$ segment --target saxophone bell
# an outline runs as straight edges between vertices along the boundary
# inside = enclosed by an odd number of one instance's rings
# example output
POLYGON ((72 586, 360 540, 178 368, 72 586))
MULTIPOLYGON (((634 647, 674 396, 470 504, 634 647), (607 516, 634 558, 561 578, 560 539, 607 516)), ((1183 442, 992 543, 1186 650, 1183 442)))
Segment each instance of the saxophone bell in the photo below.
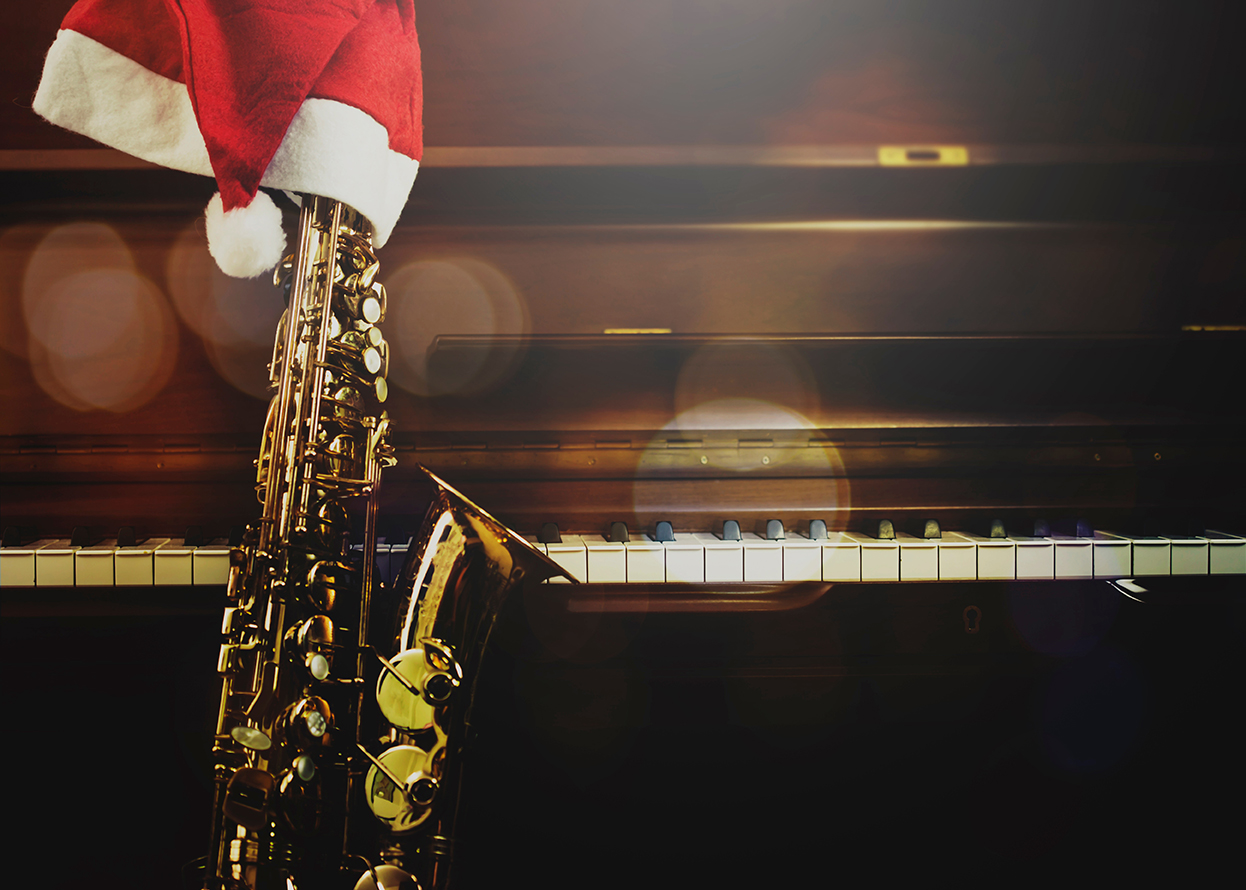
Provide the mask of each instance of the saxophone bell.
POLYGON ((389 659, 377 654, 383 668, 376 685, 376 705, 392 729, 393 744, 376 756, 361 748, 371 763, 364 785, 369 807, 399 848, 409 851, 405 838, 422 830, 420 849, 432 859, 425 863, 423 888, 430 890, 445 886, 449 880, 452 844, 461 800, 463 761, 482 662, 502 607, 510 596, 556 576, 576 580, 545 555, 431 471, 421 468, 434 486, 434 498, 395 585, 399 599, 396 653, 389 659))

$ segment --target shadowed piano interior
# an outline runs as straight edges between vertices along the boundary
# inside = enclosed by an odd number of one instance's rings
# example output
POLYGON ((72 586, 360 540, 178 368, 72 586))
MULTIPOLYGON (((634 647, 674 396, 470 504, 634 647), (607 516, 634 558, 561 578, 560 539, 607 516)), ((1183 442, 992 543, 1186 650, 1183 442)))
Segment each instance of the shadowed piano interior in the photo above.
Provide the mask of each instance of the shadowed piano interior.
MULTIPOLYGON (((583 2, 422 6, 429 148, 409 206, 383 255, 390 400, 399 464, 383 478, 379 564, 392 579, 429 496, 419 464, 445 478, 583 580, 508 605, 475 730, 463 876, 474 887, 532 874, 556 884, 794 881, 813 866, 828 879, 849 869, 1066 873, 1073 863, 1216 862, 1231 835, 1214 804, 1243 786, 1230 723, 1242 644, 1246 538, 1246 249, 1239 61, 1224 42, 1242 17, 1231 4, 1057 5, 1032 14, 965 3, 645 3, 614 10, 583 2)), ((0 561, 10 713, 59 730, 40 756, 62 763, 108 761, 107 796, 152 853, 116 853, 130 841, 108 830, 86 841, 102 875, 163 882, 206 838, 212 669, 230 534, 258 514, 253 478, 281 293, 266 282, 227 280, 210 265, 198 217, 213 185, 104 151, 12 107, 4 108, 0 464, 5 535, 0 561), (123 788, 153 782, 138 802, 123 788)), ((11 56, 15 92, 31 93, 60 15, 50 4, 11 56)), ((52 798, 30 778, 16 791, 57 831, 52 798)))

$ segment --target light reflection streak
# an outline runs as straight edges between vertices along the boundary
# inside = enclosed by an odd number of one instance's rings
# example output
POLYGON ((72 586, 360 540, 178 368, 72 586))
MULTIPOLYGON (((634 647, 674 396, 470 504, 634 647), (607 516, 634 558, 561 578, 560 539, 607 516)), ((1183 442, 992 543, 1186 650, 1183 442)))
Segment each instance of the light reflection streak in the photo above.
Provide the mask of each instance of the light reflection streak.
POLYGON ((668 224, 646 225, 646 224, 587 226, 579 228, 648 231, 728 232, 891 232, 998 229, 1038 229, 1069 228, 1069 224, 1020 222, 930 219, 886 220, 839 219, 835 220, 784 220, 756 222, 668 224))

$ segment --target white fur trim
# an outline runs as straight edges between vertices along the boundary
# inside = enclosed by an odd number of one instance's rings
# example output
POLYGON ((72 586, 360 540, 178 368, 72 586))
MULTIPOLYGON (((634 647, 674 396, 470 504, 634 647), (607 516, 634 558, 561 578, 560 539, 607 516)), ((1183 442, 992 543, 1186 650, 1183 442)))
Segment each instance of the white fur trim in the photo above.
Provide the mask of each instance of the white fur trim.
POLYGON ((263 178, 264 186, 320 195, 344 202, 366 216, 376 228, 374 243, 379 248, 388 240, 411 191, 418 169, 418 162, 388 148, 388 133, 383 126, 360 109, 332 100, 309 98, 301 105, 263 178))
POLYGON ((286 243, 281 213, 267 193, 260 191, 249 205, 224 212, 220 192, 216 193, 208 203, 205 214, 209 251, 223 272, 231 276, 241 278, 253 278, 275 267, 282 258, 286 243))
POLYGON ((50 122, 155 164, 202 175, 213 176, 211 164, 185 85, 159 75, 77 31, 61 30, 47 55, 40 84, 32 108, 50 122))
MULTIPOLYGON (((33 110, 53 123, 150 162, 183 171, 210 176, 214 175, 185 85, 155 73, 79 32, 61 30, 48 54, 33 110)), ((374 224, 376 247, 385 245, 404 207, 418 171, 418 162, 389 148, 386 129, 362 110, 337 101, 311 98, 304 101, 261 181, 264 186, 320 195, 345 202, 366 216, 374 224)))

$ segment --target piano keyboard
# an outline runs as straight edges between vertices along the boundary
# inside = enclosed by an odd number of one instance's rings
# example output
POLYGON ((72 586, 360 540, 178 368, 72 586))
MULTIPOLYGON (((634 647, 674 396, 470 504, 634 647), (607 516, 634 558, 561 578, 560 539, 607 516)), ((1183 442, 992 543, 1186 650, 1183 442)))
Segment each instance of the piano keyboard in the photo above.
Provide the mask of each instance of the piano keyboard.
MULTIPOLYGON (((660 533, 662 541, 648 534, 557 535, 555 540, 525 539, 580 581, 600 583, 660 583, 905 582, 1001 580, 1121 579, 1154 576, 1246 574, 1246 537, 1210 530, 1195 536, 1134 536, 1098 531, 1086 536, 1064 535, 988 537, 965 532, 943 531, 936 539, 895 532, 893 537, 844 532, 804 534, 779 530, 763 536, 728 526, 725 533, 660 533)), ((65 538, 0 548, 0 587, 203 586, 227 583, 230 547, 224 538, 193 546, 163 537, 121 547, 113 540, 78 547, 65 538)), ((388 583, 402 567, 409 544, 380 544, 376 554, 380 577, 388 583)))
POLYGON ((227 583, 231 548, 225 539, 215 539, 199 545, 191 545, 168 538, 146 540, 137 544, 120 545, 113 539, 86 546, 75 545, 71 539, 47 539, 0 548, 0 587, 38 587, 187 586, 220 585, 227 583))
POLYGON ((1246 574, 1246 537, 1210 530, 1195 536, 1135 536, 1099 531, 1070 535, 986 537, 966 532, 938 531, 925 538, 881 528, 879 536, 813 529, 813 536, 777 529, 765 536, 740 531, 734 522, 717 534, 656 532, 664 541, 647 534, 524 536, 579 581, 602 583, 776 583, 802 581, 845 582, 904 582, 1014 580, 1111 579, 1159 576, 1246 574))

